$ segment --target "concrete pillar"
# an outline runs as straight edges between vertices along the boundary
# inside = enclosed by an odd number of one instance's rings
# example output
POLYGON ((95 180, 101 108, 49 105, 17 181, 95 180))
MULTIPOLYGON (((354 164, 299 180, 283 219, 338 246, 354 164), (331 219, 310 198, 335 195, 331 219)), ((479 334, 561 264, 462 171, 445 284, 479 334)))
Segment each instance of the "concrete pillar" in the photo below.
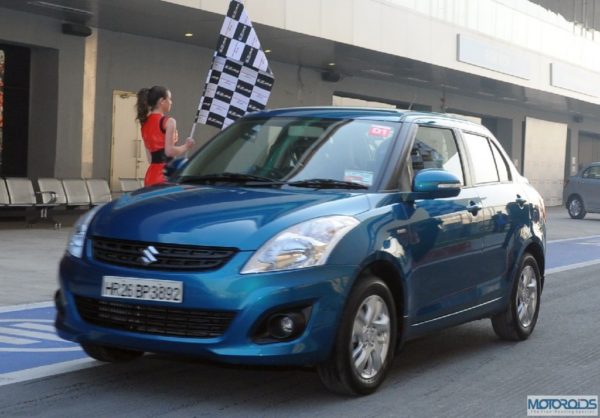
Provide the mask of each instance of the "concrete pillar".
POLYGON ((522 162, 523 154, 523 124, 524 122, 522 118, 517 117, 513 119, 512 128, 512 143, 510 155, 514 164, 521 174, 523 173, 523 160, 522 162))
POLYGON ((569 175, 573 175, 577 173, 579 168, 579 161, 578 157, 579 153, 579 128, 572 124, 569 127, 570 131, 568 147, 567 162, 567 170, 569 175))

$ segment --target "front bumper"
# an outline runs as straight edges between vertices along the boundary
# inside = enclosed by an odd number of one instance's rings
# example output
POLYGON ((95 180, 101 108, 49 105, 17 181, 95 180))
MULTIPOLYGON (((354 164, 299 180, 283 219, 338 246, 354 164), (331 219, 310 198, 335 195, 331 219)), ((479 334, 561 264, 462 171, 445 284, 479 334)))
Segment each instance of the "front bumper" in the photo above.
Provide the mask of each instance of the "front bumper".
MULTIPOLYGON (((258 274, 240 275, 239 271, 251 254, 242 252, 237 254, 227 265, 216 271, 200 273, 162 272, 124 268, 65 255, 61 262, 59 273, 60 287, 56 323, 57 332, 62 338, 80 343, 90 343, 143 351, 190 355, 210 358, 229 363, 249 364, 298 365, 312 364, 328 359, 335 338, 337 327, 347 294, 353 282, 356 266, 323 266, 292 271, 258 274), (83 320, 76 306, 75 297, 82 297, 112 301, 116 299, 101 297, 102 276, 114 276, 183 281, 185 299, 175 308, 234 312, 235 316, 224 333, 217 337, 201 338, 159 335, 104 327, 92 324, 83 320), (258 325, 264 320, 266 314, 290 306, 310 306, 310 315, 304 332, 292 340, 283 342, 256 343, 251 336, 258 325)), ((173 307, 174 303, 124 300, 118 299, 118 303, 131 303, 150 306, 173 307)))

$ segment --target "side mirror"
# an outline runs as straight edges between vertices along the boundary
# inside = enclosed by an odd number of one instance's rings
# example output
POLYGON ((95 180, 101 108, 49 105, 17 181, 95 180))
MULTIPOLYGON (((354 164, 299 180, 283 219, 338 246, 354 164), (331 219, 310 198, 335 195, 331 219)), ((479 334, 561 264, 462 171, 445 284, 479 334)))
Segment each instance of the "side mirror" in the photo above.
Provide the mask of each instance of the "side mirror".
POLYGON ((457 176, 447 171, 439 169, 426 169, 418 172, 413 181, 412 191, 423 199, 429 199, 451 197, 455 197, 460 193, 461 187, 461 183, 457 176))
POLYGON ((170 177, 179 170, 181 169, 187 164, 188 160, 187 158, 179 158, 171 160, 169 163, 167 163, 163 170, 164 175, 168 178, 170 177))

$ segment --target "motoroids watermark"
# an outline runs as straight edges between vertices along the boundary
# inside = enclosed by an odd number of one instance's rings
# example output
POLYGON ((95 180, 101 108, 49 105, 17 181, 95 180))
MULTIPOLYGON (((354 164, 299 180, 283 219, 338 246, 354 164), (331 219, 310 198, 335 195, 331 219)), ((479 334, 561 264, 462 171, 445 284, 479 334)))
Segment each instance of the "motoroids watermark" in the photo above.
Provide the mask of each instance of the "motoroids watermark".
POLYGON ((594 416, 598 417, 598 396, 584 395, 550 395, 546 396, 540 395, 529 395, 527 398, 527 416, 594 416))

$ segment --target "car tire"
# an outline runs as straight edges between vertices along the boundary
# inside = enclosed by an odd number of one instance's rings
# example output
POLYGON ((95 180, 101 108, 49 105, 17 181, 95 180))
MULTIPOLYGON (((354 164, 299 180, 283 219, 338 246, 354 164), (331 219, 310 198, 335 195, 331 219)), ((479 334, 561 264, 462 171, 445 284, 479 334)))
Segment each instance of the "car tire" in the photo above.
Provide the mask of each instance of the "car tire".
POLYGON ((526 252, 521 261, 517 273, 514 278, 509 304, 507 310, 491 318, 494 332, 502 339, 512 341, 519 341, 527 339, 533 331, 537 322, 539 312, 541 297, 541 276, 536 259, 530 254, 526 252))
POLYGON ((396 346, 397 330, 396 310, 393 297, 387 285, 380 279, 374 276, 365 276, 359 280, 350 294, 343 313, 331 356, 327 361, 317 366, 318 373, 324 386, 336 393, 344 395, 366 395, 372 393, 380 386, 392 364, 396 346))
POLYGON ((99 361, 113 363, 126 362, 131 361, 145 354, 141 351, 123 349, 87 343, 82 343, 81 346, 85 353, 89 356, 99 361))
POLYGON ((569 214, 571 218, 576 219, 582 219, 586 216, 586 212, 584 204, 582 199, 578 196, 573 196, 568 200, 567 209, 569 214))

